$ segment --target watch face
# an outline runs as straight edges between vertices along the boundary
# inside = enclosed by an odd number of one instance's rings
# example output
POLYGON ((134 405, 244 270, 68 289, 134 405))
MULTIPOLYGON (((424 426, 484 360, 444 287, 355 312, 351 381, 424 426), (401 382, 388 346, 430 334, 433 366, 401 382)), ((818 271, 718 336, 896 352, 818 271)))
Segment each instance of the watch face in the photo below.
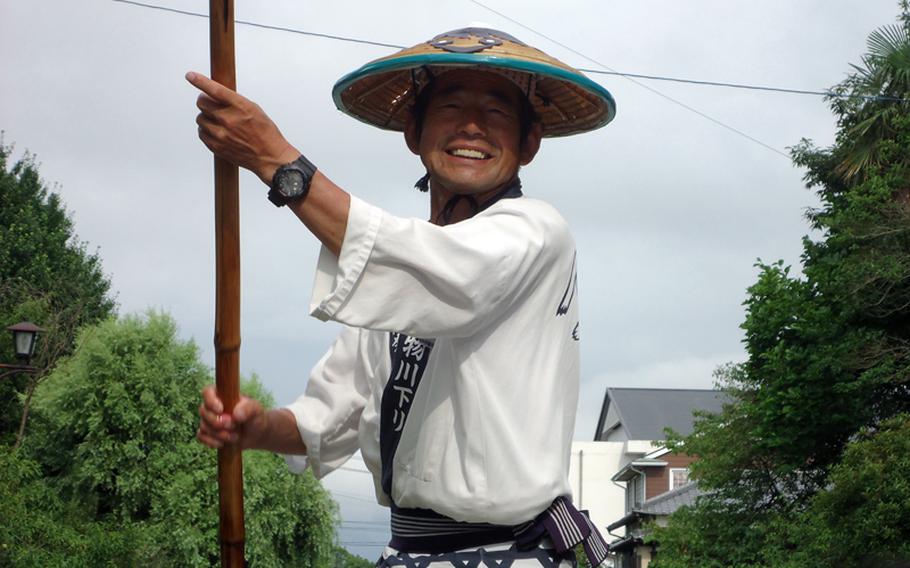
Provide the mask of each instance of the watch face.
POLYGON ((292 198, 301 195, 303 191, 303 174, 299 170, 283 170, 278 178, 277 189, 284 197, 292 198))

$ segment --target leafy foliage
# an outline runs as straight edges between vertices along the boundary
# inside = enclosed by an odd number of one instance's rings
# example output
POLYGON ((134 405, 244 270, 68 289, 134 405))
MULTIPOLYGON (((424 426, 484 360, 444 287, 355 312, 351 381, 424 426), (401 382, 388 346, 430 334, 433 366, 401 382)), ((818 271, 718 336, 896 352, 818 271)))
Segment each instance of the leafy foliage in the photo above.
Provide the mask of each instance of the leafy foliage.
POLYGON ((167 539, 168 533, 142 523, 118 525, 93 519, 76 503, 65 500, 47 484, 42 476, 40 464, 25 457, 22 453, 2 449, 0 453, 0 565, 15 567, 115 566, 164 566, 167 562, 155 563, 160 549, 159 543, 167 539))
MULTIPOLYGON (((86 252, 86 246, 75 237, 73 225, 59 196, 49 190, 39 176, 37 162, 28 154, 11 166, 7 163, 13 149, 0 139, 0 327, 4 328, 21 320, 33 321, 48 330, 39 343, 40 351, 31 363, 41 369, 36 379, 40 379, 58 358, 71 352, 77 329, 82 325, 99 321, 114 313, 115 304, 110 295, 110 280, 103 274, 98 254, 86 252)), ((23 408, 22 399, 30 385, 24 373, 0 379, 0 443, 10 443, 18 429, 23 408)), ((13 362, 14 352, 11 337, 4 332, 0 345, 0 361, 13 362)))
POLYGON ((59 365, 53 376, 36 394, 36 413, 40 414, 40 428, 36 417, 34 447, 49 473, 57 477, 65 494, 84 498, 98 517, 109 516, 121 520, 144 520, 150 518, 153 496, 161 492, 178 464, 188 464, 193 469, 211 469, 214 459, 191 442, 195 431, 198 393, 210 374, 199 361, 194 344, 177 342, 175 325, 168 317, 151 313, 146 319, 131 316, 118 321, 110 320, 81 332, 77 354, 59 365))
POLYGON ((832 566, 897 566, 910 561, 910 525, 906 522, 910 501, 910 480, 905 473, 910 467, 910 415, 903 414, 883 422, 879 428, 866 428, 845 450, 843 460, 832 469, 829 480, 830 488, 814 496, 807 509, 796 524, 781 524, 777 529, 778 537, 802 544, 790 550, 770 549, 769 565, 785 568, 826 568, 832 566))
POLYGON ((887 163, 888 159, 880 154, 879 142, 892 136, 895 132, 890 123, 896 117, 907 112, 910 106, 905 100, 910 89, 910 28, 907 23, 908 5, 907 0, 902 0, 900 4, 903 9, 901 24, 887 25, 872 32, 867 40, 867 53, 861 57, 862 65, 853 65, 854 74, 835 88, 834 93, 855 95, 854 97, 831 101, 842 129, 837 143, 845 150, 836 167, 836 172, 849 181, 866 168, 887 163))
MULTIPOLYGON (((910 518, 910 501, 904 496, 910 477, 896 434, 907 429, 891 418, 910 411, 910 115, 907 103, 893 100, 848 99, 831 101, 840 126, 835 146, 819 150, 805 140, 793 150, 794 163, 805 168, 808 186, 816 189, 823 205, 807 215, 813 227, 823 233, 819 241, 804 239, 803 277, 794 276, 781 262, 760 265, 759 279, 749 290, 744 327, 748 361, 720 369, 717 382, 734 400, 718 415, 701 417, 690 437, 671 436, 670 448, 699 456, 691 475, 706 492, 695 507, 674 514, 668 527, 654 531, 661 548, 657 565, 663 568, 689 566, 814 566, 859 565, 874 542, 899 555, 906 551, 907 535, 895 520, 910 518), (873 485, 867 492, 857 484, 860 479, 873 485)), ((862 67, 837 88, 842 93, 910 98, 910 11, 905 0, 901 26, 883 28, 872 35, 862 67)))
POLYGON ((333 564, 333 568, 371 568, 376 564, 359 556, 357 556, 352 554, 340 546, 336 546, 335 551, 335 559, 333 564))
POLYGON ((704 501, 694 508, 684 507, 673 513, 670 528, 652 527, 652 531, 646 540, 658 544, 658 553, 652 566, 663 568, 756 568, 763 565, 763 546, 769 539, 776 515, 739 510, 734 506, 713 499, 704 501))
MULTIPOLYGON (((116 308, 99 257, 77 239, 62 200, 41 181, 35 159, 30 154, 8 167, 12 148, 0 142, 0 326, 28 319, 46 328, 31 363, 40 369, 30 380, 22 374, 0 380, 0 446, 12 443, 34 391, 33 426, 22 447, 0 448, 0 566, 210 566, 218 563, 216 454, 194 440, 200 388, 211 381, 209 370, 200 362, 195 344, 178 341, 174 321, 159 313, 108 320, 116 308)), ((337 559, 334 543, 335 505, 311 474, 293 476, 277 455, 247 451, 244 461, 248 561, 254 566, 327 566, 337 559)), ((271 398, 254 376, 242 389, 269 405, 271 398)), ((0 340, 0 361, 14 359, 11 340, 0 340)))
MULTIPOLYGON (((34 518, 35 523, 2 523, 3 549, 12 566, 69 565, 65 559, 89 554, 93 560, 78 565, 208 566, 217 563, 218 547, 217 535, 218 513, 215 453, 194 441, 200 388, 211 380, 209 372, 200 362, 195 344, 177 340, 175 324, 168 316, 152 312, 143 317, 129 316, 83 329, 74 355, 62 362, 36 392, 34 428, 10 470, 10 486, 27 489, 9 505, 18 509, 2 519, 34 518), (47 562, 32 564, 33 552, 40 549, 47 562)), ((252 566, 328 566, 333 560, 335 505, 311 474, 293 476, 278 455, 247 451, 244 461, 247 557, 252 566)), ((268 403, 270 398, 254 378, 243 385, 244 390, 268 403)))
POLYGON ((0 143, 0 195, 4 196, 0 204, 0 276, 3 280, 18 279, 36 289, 52 293, 51 300, 55 308, 78 303, 86 321, 97 321, 111 314, 115 306, 109 295, 110 282, 103 274, 98 253, 88 253, 84 244, 76 238, 73 225, 58 194, 49 191, 40 177, 34 156, 27 154, 9 168, 8 160, 13 148, 0 143))

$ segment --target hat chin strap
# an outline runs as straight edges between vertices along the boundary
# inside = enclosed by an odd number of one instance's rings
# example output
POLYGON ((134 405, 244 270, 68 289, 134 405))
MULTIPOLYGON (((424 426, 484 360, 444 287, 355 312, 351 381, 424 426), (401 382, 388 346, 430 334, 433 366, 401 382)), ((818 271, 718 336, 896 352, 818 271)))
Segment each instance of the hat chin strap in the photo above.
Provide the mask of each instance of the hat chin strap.
POLYGON ((467 200, 472 209, 471 217, 474 215, 481 209, 475 198, 471 195, 455 194, 447 201, 439 215, 437 217, 435 221, 436 225, 446 225, 450 223, 453 212, 458 203, 462 200, 467 200))
MULTIPOLYGON (((457 204, 462 200, 467 200, 472 210, 471 216, 475 215, 501 199, 507 197, 519 197, 522 195, 521 188, 521 182, 517 175, 514 179, 508 183, 495 195, 480 205, 473 195, 455 194, 447 201, 442 210, 433 222, 438 225, 446 225, 450 223, 452 215, 457 204)), ((415 183, 415 188, 423 192, 428 192, 431 176, 428 172, 415 183)))
MULTIPOLYGON (((468 200, 472 210, 472 215, 477 213, 481 208, 473 196, 467 195, 455 194, 448 200, 439 214, 433 222, 438 225, 446 225, 450 223, 453 212, 458 203, 463 199, 468 200)), ((414 187, 422 192, 428 192, 431 174, 428 172, 416 182, 414 187)))
POLYGON ((424 176, 417 180, 414 187, 422 192, 429 192, 429 183, 431 176, 428 171, 424 176))

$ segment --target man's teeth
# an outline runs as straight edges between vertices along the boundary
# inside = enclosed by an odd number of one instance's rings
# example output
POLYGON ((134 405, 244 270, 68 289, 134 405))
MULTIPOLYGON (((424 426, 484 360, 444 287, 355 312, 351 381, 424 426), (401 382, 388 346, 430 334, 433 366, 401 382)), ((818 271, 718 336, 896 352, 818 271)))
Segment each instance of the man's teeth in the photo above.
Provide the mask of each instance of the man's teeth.
POLYGON ((468 149, 454 149, 449 152, 452 156, 474 159, 484 159, 488 158, 488 155, 482 152, 476 150, 468 149))

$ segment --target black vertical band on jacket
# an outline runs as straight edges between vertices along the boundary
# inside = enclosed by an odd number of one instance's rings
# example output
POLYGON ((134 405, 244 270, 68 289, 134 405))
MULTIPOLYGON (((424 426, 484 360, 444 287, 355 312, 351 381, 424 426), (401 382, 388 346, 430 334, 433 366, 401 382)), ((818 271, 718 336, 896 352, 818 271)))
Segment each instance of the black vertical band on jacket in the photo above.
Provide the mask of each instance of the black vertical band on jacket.
POLYGON ((426 368, 435 341, 411 337, 403 334, 392 332, 389 338, 391 364, 390 375, 383 392, 380 405, 380 452, 382 473, 381 480, 383 490, 392 501, 392 481, 393 461, 407 417, 426 368))

